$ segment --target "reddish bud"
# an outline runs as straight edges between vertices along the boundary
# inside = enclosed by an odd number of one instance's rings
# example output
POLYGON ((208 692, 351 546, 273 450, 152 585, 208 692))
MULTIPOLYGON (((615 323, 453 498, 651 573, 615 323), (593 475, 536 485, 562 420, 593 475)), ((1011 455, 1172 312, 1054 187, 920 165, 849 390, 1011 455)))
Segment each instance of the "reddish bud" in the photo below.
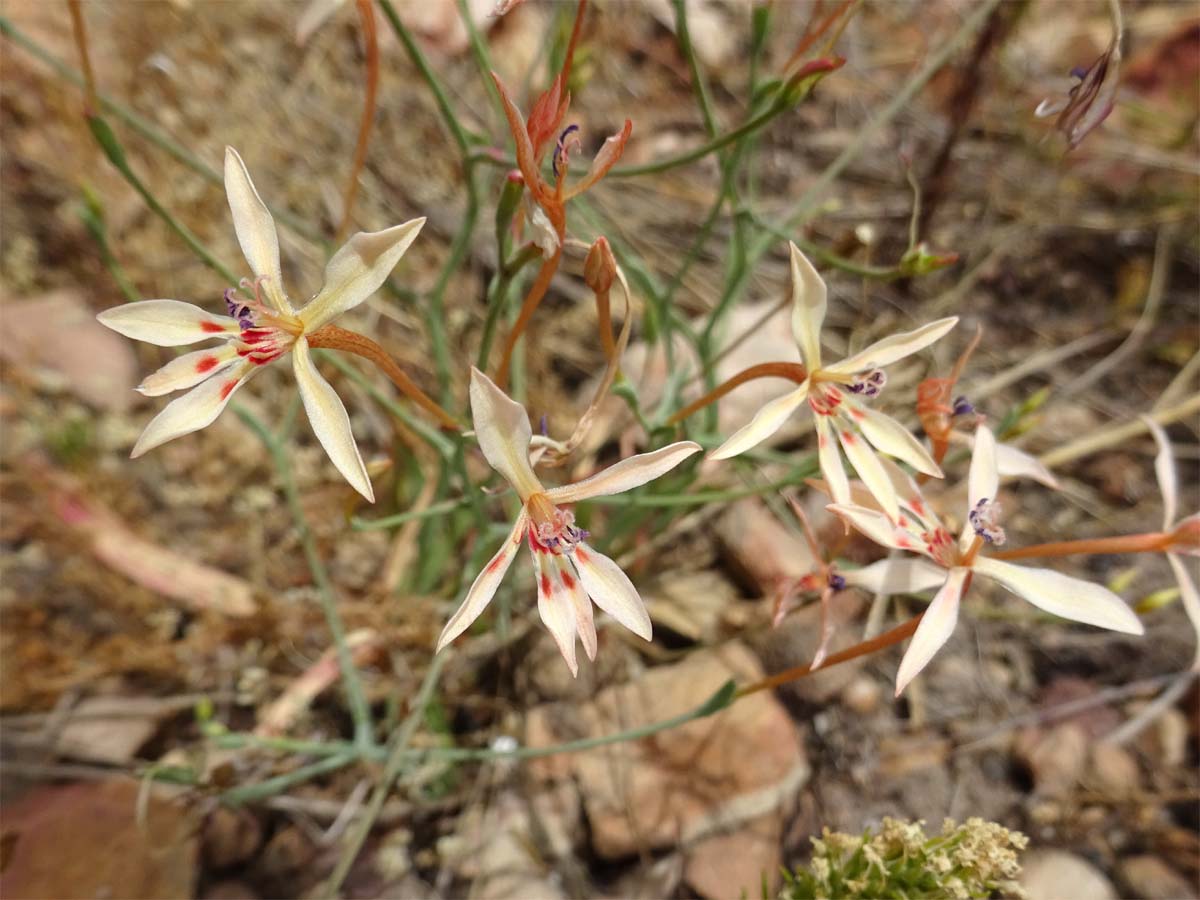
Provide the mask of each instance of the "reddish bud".
POLYGON ((584 264, 584 281, 595 294, 604 294, 609 291, 616 274, 616 262, 607 239, 601 235, 594 243, 590 249, 584 264))

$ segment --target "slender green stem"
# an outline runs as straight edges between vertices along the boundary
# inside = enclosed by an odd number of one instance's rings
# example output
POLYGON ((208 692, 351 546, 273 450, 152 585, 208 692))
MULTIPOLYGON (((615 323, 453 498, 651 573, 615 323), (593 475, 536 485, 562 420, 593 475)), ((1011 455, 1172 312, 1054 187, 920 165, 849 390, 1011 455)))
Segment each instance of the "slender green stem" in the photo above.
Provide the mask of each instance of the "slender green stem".
POLYGON ((343 687, 347 696, 355 732, 355 746, 364 751, 374 745, 373 727, 370 710, 364 689, 349 648, 331 580, 318 551, 315 538, 308 524, 298 488, 286 449, 266 425, 243 408, 238 407, 235 411, 260 439, 270 454, 281 479, 289 509, 310 570, 317 588, 319 602, 334 643, 343 687))
POLYGON ((502 109, 502 101, 498 90, 491 77, 493 67, 487 47, 475 23, 475 19, 467 0, 457 0, 461 20, 467 32, 471 50, 483 82, 490 95, 493 107, 497 109, 502 109))
POLYGON ((688 62, 693 86, 707 133, 710 139, 718 137, 719 131, 705 79, 700 69, 700 65, 691 40, 685 0, 673 0, 677 40, 680 50, 688 62))
POLYGON ((529 244, 503 265, 492 283, 488 298, 487 311, 477 359, 477 367, 484 371, 488 371, 488 359, 494 342, 496 327, 503 312, 506 307, 512 285, 524 268, 542 255, 537 245, 529 244))
POLYGON ((351 526, 354 530, 367 531, 393 528, 411 521, 439 516, 451 513, 470 504, 470 500, 466 497, 459 497, 440 502, 419 510, 412 510, 389 516, 367 519, 356 518, 351 519, 351 526))
POLYGON ((453 366, 445 324, 444 294, 451 278, 457 273, 469 250, 480 209, 479 191, 474 167, 468 164, 465 174, 467 189, 467 206, 460 226, 454 237, 450 250, 434 287, 426 298, 426 318, 440 390, 440 401, 444 407, 450 407, 452 399, 451 373, 453 366))
POLYGON ((257 801, 280 794, 295 786, 345 767, 359 760, 361 755, 353 749, 344 750, 313 763, 264 781, 231 789, 221 795, 221 800, 228 805, 241 805, 257 801))

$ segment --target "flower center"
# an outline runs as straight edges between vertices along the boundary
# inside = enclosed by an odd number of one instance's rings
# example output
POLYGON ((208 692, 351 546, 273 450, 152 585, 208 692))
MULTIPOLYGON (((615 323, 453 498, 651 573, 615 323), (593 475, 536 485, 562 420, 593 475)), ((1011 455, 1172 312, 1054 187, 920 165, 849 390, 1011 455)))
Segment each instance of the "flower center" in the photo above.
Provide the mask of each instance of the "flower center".
POLYGON ((287 351, 303 331, 303 324, 293 317, 281 315, 264 301, 262 286, 267 276, 261 276, 252 282, 244 278, 240 284, 242 288, 253 293, 254 299, 245 301, 230 288, 224 295, 229 315, 238 321, 241 331, 237 344, 237 354, 258 365, 269 363, 287 351))
POLYGON ((879 395, 886 383, 886 375, 882 369, 874 369, 867 372, 856 374, 848 387, 850 392, 869 398, 873 398, 879 395))
POLYGON ((943 527, 939 525, 933 529, 922 533, 921 537, 925 544, 927 551, 936 562, 947 568, 953 567, 957 561, 955 549, 955 542, 949 532, 943 527))
POLYGON ((841 388, 832 383, 817 381, 811 384, 807 399, 811 409, 816 415, 831 416, 836 414, 844 399, 841 388))
POLYGON ((526 506, 531 522, 528 533, 531 549, 536 552, 549 552, 561 555, 570 553, 588 536, 588 532, 576 526, 574 514, 571 510, 558 509, 544 494, 539 493, 531 496, 527 502, 526 506))

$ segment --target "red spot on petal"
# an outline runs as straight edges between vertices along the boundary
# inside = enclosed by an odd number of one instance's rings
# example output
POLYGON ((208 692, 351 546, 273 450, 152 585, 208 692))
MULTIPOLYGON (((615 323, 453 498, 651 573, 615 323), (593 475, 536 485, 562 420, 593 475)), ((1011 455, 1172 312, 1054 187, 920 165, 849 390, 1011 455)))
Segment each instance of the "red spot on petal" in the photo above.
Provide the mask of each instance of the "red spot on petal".
POLYGON ((540 581, 540 590, 543 595, 548 596, 551 594, 551 582, 547 574, 542 574, 540 581))
POLYGON ((852 418, 856 420, 861 421, 865 418, 865 414, 862 410, 851 408, 849 411, 852 418))
POLYGON ((897 538, 896 542, 898 547, 902 549, 911 549, 911 544, 907 539, 903 538, 897 538))
POLYGON ((220 394, 220 399, 224 400, 231 394, 238 384, 238 380, 232 380, 227 382, 222 386, 220 394))
POLYGON ((209 355, 201 358, 196 364, 195 368, 197 373, 202 373, 207 372, 216 367, 219 361, 217 357, 209 355))
POLYGON ((588 561, 589 557, 587 553, 581 545, 577 545, 575 549, 575 556, 578 561, 586 563, 588 561))
POLYGON ((560 573, 561 581, 568 590, 573 590, 575 585, 575 579, 567 572, 564 571, 560 573))
POLYGON ((824 435, 820 435, 818 441, 819 447, 823 448, 827 447, 828 443, 827 439, 824 435))
POLYGON ((502 565, 504 561, 504 555, 498 555, 490 561, 486 567, 486 571, 493 572, 499 569, 502 565))
POLYGON ((227 331, 227 328, 223 324, 206 320, 201 320, 199 324, 202 331, 209 333, 223 333, 227 331))
POLYGON ((916 514, 923 517, 925 515, 924 511, 923 504, 920 498, 914 498, 910 505, 916 514))
POLYGON ((844 443, 853 444, 855 440, 853 433, 848 431, 844 431, 841 433, 841 437, 844 443))
POLYGON ((908 523, 906 518, 902 515, 900 515, 897 521, 898 526, 902 528, 907 527, 908 523))

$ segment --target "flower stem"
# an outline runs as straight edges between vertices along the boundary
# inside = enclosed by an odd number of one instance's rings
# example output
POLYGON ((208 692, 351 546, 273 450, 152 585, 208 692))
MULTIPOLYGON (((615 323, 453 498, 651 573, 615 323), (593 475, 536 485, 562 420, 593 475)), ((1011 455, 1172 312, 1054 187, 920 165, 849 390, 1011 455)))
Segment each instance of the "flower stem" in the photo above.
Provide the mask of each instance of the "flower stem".
POLYGON ((455 418, 419 388, 388 353, 377 343, 364 335, 332 325, 325 325, 316 331, 306 335, 306 339, 312 348, 327 348, 355 354, 369 360, 384 372, 397 388, 419 406, 439 421, 445 429, 460 431, 461 427, 455 418))
POLYGON ((83 75, 86 109, 87 114, 91 115, 98 111, 98 102, 94 75, 91 63, 86 28, 81 6, 80 0, 68 0, 68 7, 71 17, 73 34, 79 53, 83 75))
POLYGON ((733 376, 697 400, 675 413, 665 421, 665 426, 673 425, 689 417, 697 411, 714 402, 737 387, 752 380, 767 377, 785 378, 799 384, 803 382, 807 376, 806 367, 797 363, 774 362, 755 365, 733 376))
POLYGON ((335 234, 335 242, 340 243, 349 227, 358 190, 359 176, 364 166, 375 112, 379 73, 379 54, 375 21, 371 0, 357 0, 357 7, 361 22, 365 48, 365 75, 364 100, 354 159, 344 195, 341 220, 335 234))
POLYGON ((558 267, 562 254, 561 243, 553 255, 544 261, 523 303, 517 319, 510 331, 504 347, 502 359, 496 373, 496 383, 502 390, 507 387, 509 370, 513 352, 517 342, 547 291, 550 283, 558 267))
POLYGON ((1141 534, 1044 543, 989 554, 993 559, 1010 560, 1040 557, 1058 557, 1079 554, 1108 554, 1154 552, 1165 552, 1169 547, 1171 535, 1162 531, 1141 534))

